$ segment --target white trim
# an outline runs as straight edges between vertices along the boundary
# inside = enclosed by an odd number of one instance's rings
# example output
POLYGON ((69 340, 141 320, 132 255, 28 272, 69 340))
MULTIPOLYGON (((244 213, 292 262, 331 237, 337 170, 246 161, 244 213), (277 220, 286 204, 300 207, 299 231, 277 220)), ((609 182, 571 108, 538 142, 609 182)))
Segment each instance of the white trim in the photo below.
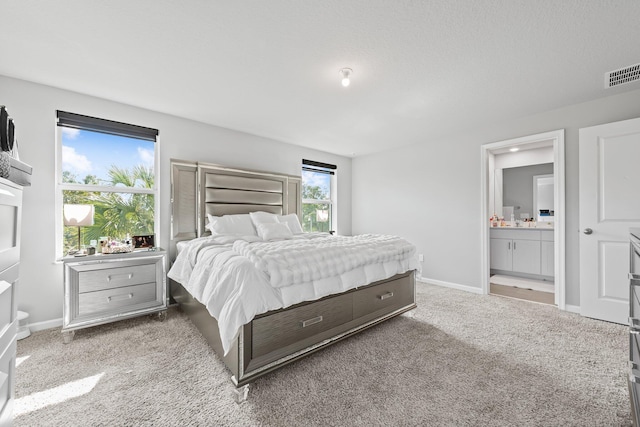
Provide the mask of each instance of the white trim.
POLYGON ((503 141, 485 144, 481 146, 481 231, 481 280, 482 286, 481 291, 484 295, 489 293, 489 274, 490 270, 489 245, 489 198, 490 194, 489 185, 491 181, 489 163, 489 158, 493 155, 492 151, 501 148, 526 144, 541 141, 551 140, 553 144, 554 162, 554 244, 555 302, 560 310, 566 310, 565 296, 566 292, 565 261, 565 162, 564 129, 557 130, 503 141))
POLYGON ((312 199, 302 199, 302 203, 305 204, 321 204, 332 205, 332 201, 327 199, 320 200, 312 199))
POLYGON ((453 289, 459 290, 476 294, 481 294, 483 293, 481 288, 449 282, 417 276, 416 279, 417 281, 425 283, 453 289))
POLYGON ((155 176, 154 179, 154 188, 130 187, 106 186, 102 185, 63 183, 59 184, 59 189, 62 190, 96 192, 124 193, 141 194, 155 194, 155 176))
POLYGON ((59 260, 63 257, 62 244, 64 237, 64 231, 62 214, 63 208, 63 196, 60 187, 62 179, 62 128, 57 125, 57 117, 54 124, 56 130, 55 147, 55 158, 56 162, 55 169, 55 180, 53 181, 55 200, 54 218, 55 222, 55 236, 54 247, 55 260, 59 260))
MULTIPOLYGON (((155 233, 154 241, 157 246, 161 246, 162 241, 161 228, 160 226, 161 222, 161 181, 161 160, 160 151, 161 147, 159 130, 154 143, 154 188, 153 186, 154 194, 154 235, 155 233)), ((171 216, 170 212, 169 216, 171 216)))
POLYGON ((566 310, 566 265, 565 250, 566 246, 565 237, 565 219, 566 215, 565 204, 565 151, 564 130, 558 130, 558 137, 554 142, 554 244, 554 261, 556 292, 556 303, 559 309, 566 310))
POLYGON ((565 311, 573 313, 580 314, 580 306, 565 304, 565 311))
POLYGON ((45 321, 33 323, 27 325, 32 332, 36 332, 38 331, 61 327, 63 323, 63 319, 61 318, 45 321))

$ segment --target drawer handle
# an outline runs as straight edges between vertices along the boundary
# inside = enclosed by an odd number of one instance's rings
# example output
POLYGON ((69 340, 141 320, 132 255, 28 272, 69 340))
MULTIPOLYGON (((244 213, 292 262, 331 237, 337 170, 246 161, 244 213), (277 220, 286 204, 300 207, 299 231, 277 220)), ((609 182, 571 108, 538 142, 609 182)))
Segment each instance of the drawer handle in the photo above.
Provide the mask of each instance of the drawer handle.
POLYGON ((107 281, 109 281, 119 279, 132 279, 133 277, 133 273, 125 273, 123 274, 116 274, 107 276, 107 281))
POLYGON ((390 298, 394 296, 394 293, 392 292, 387 292, 387 293, 380 295, 377 297, 381 300, 384 300, 390 298))
POLYGON ((130 294, 126 294, 111 296, 107 297, 107 301, 110 302, 114 301, 131 299, 133 297, 133 293, 128 293, 130 294))
POLYGON ((302 322, 302 326, 303 328, 311 325, 319 323, 323 321, 323 316, 319 316, 317 317, 303 321, 302 322))

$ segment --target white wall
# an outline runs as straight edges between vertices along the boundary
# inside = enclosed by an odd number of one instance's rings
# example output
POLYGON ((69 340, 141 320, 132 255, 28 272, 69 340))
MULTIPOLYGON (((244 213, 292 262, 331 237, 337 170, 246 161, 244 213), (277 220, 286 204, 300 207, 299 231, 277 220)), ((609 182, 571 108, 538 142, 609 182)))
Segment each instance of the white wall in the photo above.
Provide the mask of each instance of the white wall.
POLYGON ((55 197, 55 147, 56 109, 159 129, 160 139, 160 244, 167 249, 169 244, 170 182, 169 159, 196 160, 230 166, 296 175, 300 175, 302 157, 338 166, 338 203, 339 215, 338 230, 344 234, 351 234, 351 159, 184 119, 76 93, 1 76, 0 77, 0 104, 6 105, 11 116, 15 119, 21 160, 33 166, 32 186, 24 190, 20 279, 18 294, 18 308, 30 313, 30 323, 54 326, 61 321, 62 314, 63 292, 63 266, 55 260, 55 226, 54 219, 55 197))
POLYGON ((481 209, 481 145, 564 128, 565 132, 566 184, 566 304, 579 306, 579 222, 578 189, 578 130, 583 127, 640 117, 640 90, 634 91, 498 124, 494 123, 468 132, 441 138, 425 137, 424 142, 395 150, 353 159, 353 233, 389 233, 402 235, 417 245, 418 253, 424 253, 423 277, 477 289, 481 288, 481 209))

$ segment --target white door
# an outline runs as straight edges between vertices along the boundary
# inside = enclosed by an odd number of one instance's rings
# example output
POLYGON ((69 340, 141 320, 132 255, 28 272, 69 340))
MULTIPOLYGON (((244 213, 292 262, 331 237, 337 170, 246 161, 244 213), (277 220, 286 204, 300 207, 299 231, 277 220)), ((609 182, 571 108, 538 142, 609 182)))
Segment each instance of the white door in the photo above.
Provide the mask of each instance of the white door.
POLYGON ((583 316, 624 324, 628 323, 629 267, 629 227, 640 227, 640 118, 580 129, 579 135, 579 196, 580 218, 580 311, 583 316))

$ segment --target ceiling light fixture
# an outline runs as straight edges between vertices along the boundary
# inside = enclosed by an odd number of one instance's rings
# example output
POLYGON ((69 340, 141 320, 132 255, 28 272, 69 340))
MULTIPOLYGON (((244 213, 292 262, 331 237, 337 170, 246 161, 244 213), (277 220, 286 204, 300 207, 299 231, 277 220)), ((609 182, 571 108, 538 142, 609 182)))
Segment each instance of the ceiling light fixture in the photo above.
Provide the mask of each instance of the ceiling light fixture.
POLYGON ((514 148, 510 148, 509 151, 514 152, 520 151, 519 150, 519 148, 517 147, 512 147, 514 148))
POLYGON ((342 77, 341 83, 343 87, 348 87, 350 84, 350 77, 353 71, 351 68, 343 68, 339 71, 342 77))

